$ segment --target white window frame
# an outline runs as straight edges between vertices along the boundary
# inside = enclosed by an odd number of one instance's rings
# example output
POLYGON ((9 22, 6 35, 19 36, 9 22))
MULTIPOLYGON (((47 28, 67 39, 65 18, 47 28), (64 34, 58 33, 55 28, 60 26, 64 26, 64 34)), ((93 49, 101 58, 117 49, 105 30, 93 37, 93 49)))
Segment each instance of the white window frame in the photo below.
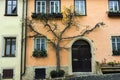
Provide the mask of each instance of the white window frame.
MULTIPOLYGON (((112 40, 112 44, 116 44, 115 45, 115 50, 118 50, 118 43, 120 43, 120 41, 117 40, 117 38, 120 38, 120 36, 114 36, 112 38, 114 37, 115 41, 114 43, 112 40)), ((112 46, 113 46, 114 45, 112 45, 112 46)), ((113 51, 113 48, 112 49, 113 51)))
POLYGON ((45 3, 45 11, 44 11, 46 14, 46 1, 44 1, 36 0, 36 13, 43 13, 42 10, 42 3, 45 3), (40 12, 38 12, 38 7, 37 3, 40 2, 40 12))
POLYGON ((109 9, 110 11, 119 11, 119 1, 115 0, 110 0, 109 3, 109 9), (117 10, 115 10, 115 5, 116 7, 115 3, 117 2, 117 10), (112 7, 113 10, 110 10, 111 7, 112 5, 112 7), (113 4, 111 5, 110 4, 113 4))
POLYGON ((37 39, 40 39, 39 45, 40 47, 40 51, 42 47, 41 48, 42 44, 42 39, 44 39, 45 41, 44 40, 45 44, 44 42, 45 50, 46 50, 46 38, 44 37, 36 37, 35 40, 35 48, 33 49, 37 50, 37 46, 38 42, 37 44, 37 39))
POLYGON ((76 14, 81 15, 86 15, 86 7, 85 0, 79 0, 75 0, 75 12, 76 14), (78 2, 79 6, 78 5, 78 10, 77 10, 76 9, 76 1, 78 2), (84 9, 83 13, 81 9, 81 4, 83 5, 83 11, 84 9), (79 12, 77 14, 76 11, 79 12), (84 4, 82 4, 82 3, 83 3, 84 4))
POLYGON ((58 13, 60 12, 60 1, 58 0, 56 1, 55 1, 50 1, 50 14, 51 12, 51 2, 55 3, 54 4, 54 13, 58 13), (56 9, 55 4, 57 1, 58 5, 58 11, 57 12, 55 11, 56 9))

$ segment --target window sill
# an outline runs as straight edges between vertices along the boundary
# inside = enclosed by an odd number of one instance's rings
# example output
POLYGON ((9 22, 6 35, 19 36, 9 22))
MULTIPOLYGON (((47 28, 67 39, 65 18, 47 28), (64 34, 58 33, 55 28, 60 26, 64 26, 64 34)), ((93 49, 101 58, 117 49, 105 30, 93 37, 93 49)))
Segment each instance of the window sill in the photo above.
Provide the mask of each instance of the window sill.
POLYGON ((15 55, 11 56, 13 55, 9 56, 1 56, 4 57, 15 57, 15 55))
POLYGON ((120 17, 120 12, 108 12, 108 17, 120 17))
POLYGON ((111 56, 120 56, 120 54, 116 55, 118 54, 114 55, 114 54, 111 56))
POLYGON ((80 14, 75 14, 75 16, 88 16, 86 14, 82 15, 80 14))
POLYGON ((3 16, 19 16, 16 14, 6 14, 3 16))
POLYGON ((46 14, 42 13, 32 13, 31 17, 35 19, 35 18, 38 19, 36 18, 41 19, 45 19, 43 18, 52 19, 62 19, 63 17, 62 13, 44 13, 46 14))
POLYGON ((87 14, 85 13, 78 13, 74 12, 74 15, 77 16, 87 16, 87 14))
POLYGON ((12 78, 3 78, 3 80, 15 80, 12 78))

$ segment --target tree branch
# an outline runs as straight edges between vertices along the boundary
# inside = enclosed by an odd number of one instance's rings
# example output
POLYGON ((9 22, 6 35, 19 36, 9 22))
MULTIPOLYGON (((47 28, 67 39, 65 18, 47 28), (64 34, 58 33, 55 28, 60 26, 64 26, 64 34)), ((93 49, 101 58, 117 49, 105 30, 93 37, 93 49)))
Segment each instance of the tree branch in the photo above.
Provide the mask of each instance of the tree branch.
MULTIPOLYGON (((32 24, 33 24, 32 20, 29 20, 28 24, 27 25, 31 30, 31 31, 35 33, 35 35, 29 37, 35 37, 37 35, 44 36, 46 35, 42 35, 44 34, 38 32, 38 31, 34 29, 32 24)), ((47 38, 48 42, 49 40, 50 42, 53 46, 54 47, 56 47, 56 44, 51 40, 47 38)))
POLYGON ((72 20, 74 16, 72 12, 70 12, 72 11, 68 9, 68 13, 67 18, 68 16, 68 22, 66 24, 68 25, 61 31, 60 36, 61 40, 62 39, 62 35, 66 32, 64 31, 67 31, 67 29, 69 29, 73 22, 72 20))
POLYGON ((86 34, 87 34, 93 31, 97 28, 101 26, 102 26, 106 25, 102 22, 98 22, 100 23, 97 23, 94 27, 89 30, 86 30, 79 35, 74 36, 70 37, 61 38, 64 39, 69 39, 78 37, 83 36, 86 34))
POLYGON ((51 31, 53 35, 57 38, 59 38, 57 34, 55 32, 56 26, 54 24, 55 28, 53 30, 52 28, 47 22, 44 26, 49 28, 49 31, 51 31))

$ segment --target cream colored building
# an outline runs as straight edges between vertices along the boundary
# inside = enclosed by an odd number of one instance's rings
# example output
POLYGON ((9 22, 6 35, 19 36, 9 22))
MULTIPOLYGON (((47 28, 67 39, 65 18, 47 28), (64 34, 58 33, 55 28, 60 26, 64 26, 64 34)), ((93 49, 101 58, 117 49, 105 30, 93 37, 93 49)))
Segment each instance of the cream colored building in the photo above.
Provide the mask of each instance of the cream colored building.
POLYGON ((20 79, 21 71, 21 58, 22 50, 21 52, 22 48, 21 50, 22 43, 21 45, 22 39, 22 31, 23 27, 22 22, 22 18, 25 16, 21 13, 23 13, 23 1, 25 0, 0 0, 0 72, 2 80, 22 80, 20 79))

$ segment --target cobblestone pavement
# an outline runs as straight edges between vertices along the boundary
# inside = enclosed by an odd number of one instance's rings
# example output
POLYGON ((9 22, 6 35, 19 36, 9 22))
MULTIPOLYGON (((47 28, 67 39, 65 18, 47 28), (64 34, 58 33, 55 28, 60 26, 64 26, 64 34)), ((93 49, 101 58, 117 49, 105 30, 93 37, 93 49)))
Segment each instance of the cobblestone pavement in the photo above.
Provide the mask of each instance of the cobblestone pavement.
POLYGON ((102 75, 94 75, 86 76, 74 77, 67 80, 120 80, 120 74, 106 74, 102 75))

